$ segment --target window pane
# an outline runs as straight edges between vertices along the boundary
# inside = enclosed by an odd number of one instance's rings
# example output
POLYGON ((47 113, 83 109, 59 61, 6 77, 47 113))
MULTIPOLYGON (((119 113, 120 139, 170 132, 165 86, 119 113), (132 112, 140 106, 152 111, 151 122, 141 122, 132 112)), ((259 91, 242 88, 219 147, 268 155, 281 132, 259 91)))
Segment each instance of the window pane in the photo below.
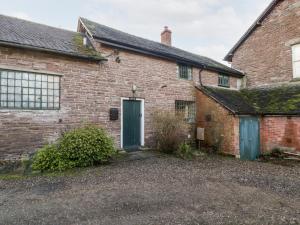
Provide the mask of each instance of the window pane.
POLYGON ((5 86, 1 86, 1 93, 7 93, 7 87, 5 86))
POLYGON ((21 80, 22 78, 22 74, 20 72, 16 72, 15 77, 15 79, 17 79, 21 80))
POLYGON ((28 81, 26 80, 22 80, 22 86, 24 87, 28 87, 28 81))
POLYGON ((42 74, 30 73, 14 71, 6 71, 0 70, 0 107, 10 108, 39 109, 50 109, 59 108, 60 100, 60 95, 59 86, 60 78, 57 76, 42 74))
POLYGON ((16 80, 15 82, 15 86, 21 87, 22 85, 22 81, 20 80, 16 80))

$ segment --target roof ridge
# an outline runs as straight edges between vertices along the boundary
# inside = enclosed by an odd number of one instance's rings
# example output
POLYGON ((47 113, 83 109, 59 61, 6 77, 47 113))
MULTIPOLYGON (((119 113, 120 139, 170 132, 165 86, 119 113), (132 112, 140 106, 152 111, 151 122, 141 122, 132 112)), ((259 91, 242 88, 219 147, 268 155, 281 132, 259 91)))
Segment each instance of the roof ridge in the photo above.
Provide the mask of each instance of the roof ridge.
POLYGON ((78 34, 79 32, 66 29, 67 28, 62 28, 49 25, 38 22, 30 21, 32 20, 22 19, 17 17, 5 15, 4 14, 0 14, 0 16, 17 20, 22 21, 24 22, 33 24, 43 26, 54 29, 62 30, 68 32, 78 34))
MULTIPOLYGON (((219 64, 220 66, 224 66, 230 68, 228 69, 236 70, 234 71, 241 72, 228 66, 209 57, 198 54, 194 52, 190 52, 190 51, 173 46, 169 46, 161 43, 157 41, 156 41, 146 38, 131 34, 118 29, 107 26, 89 19, 83 17, 79 17, 80 20, 82 20, 82 19, 104 27, 108 29, 110 29, 114 31, 124 33, 122 34, 128 35, 135 38, 141 39, 155 43, 160 45, 164 47, 165 48, 173 49, 182 51, 189 54, 193 54, 195 56, 205 58, 214 62, 215 63, 219 64)), ((95 34, 95 37, 97 37, 97 36, 95 34)), ((100 38, 102 37, 98 37, 99 39, 100 38)))

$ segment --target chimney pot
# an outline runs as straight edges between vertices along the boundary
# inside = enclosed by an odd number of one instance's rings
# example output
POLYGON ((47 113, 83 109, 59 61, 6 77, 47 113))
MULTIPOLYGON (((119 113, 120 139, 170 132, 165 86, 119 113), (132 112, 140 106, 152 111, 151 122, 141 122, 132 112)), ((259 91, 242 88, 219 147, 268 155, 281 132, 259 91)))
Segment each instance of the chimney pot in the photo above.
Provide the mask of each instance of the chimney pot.
POLYGON ((172 46, 172 32, 173 31, 169 30, 168 26, 164 26, 164 30, 161 34, 161 43, 169 46, 172 46))

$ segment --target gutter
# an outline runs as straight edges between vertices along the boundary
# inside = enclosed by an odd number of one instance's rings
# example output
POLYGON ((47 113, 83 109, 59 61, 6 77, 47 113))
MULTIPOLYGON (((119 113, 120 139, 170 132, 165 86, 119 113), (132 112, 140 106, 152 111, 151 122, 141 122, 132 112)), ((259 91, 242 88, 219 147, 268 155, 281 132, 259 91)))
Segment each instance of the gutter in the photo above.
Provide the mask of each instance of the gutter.
POLYGON ((45 52, 58 54, 68 56, 74 57, 82 59, 87 60, 98 62, 103 61, 107 61, 107 59, 103 57, 104 58, 99 59, 91 56, 80 55, 75 53, 70 53, 62 51, 49 49, 45 48, 32 46, 28 45, 18 44, 19 43, 10 42, 0 41, 0 45, 3 46, 15 47, 19 48, 32 50, 45 52))

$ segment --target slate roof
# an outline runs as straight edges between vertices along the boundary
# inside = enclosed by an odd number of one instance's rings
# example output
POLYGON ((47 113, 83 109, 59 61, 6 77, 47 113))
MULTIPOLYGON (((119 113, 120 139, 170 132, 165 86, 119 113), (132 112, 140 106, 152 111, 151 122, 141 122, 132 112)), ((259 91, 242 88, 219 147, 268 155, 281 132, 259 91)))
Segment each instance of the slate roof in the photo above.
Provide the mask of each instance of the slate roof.
POLYGON ((300 83, 296 84, 288 84, 276 86, 272 86, 250 89, 244 89, 240 91, 221 88, 215 87, 201 87, 200 89, 204 93, 212 98, 235 114, 239 114, 244 115, 249 114, 272 115, 300 115, 300 83))
POLYGON ((263 12, 255 21, 245 33, 233 47, 227 54, 224 59, 225 60, 229 62, 233 61, 232 60, 232 58, 235 52, 248 38, 255 30, 256 28, 260 26, 263 21, 273 10, 277 4, 284 0, 273 0, 269 5, 263 12))
POLYGON ((115 44, 120 47, 129 48, 132 50, 138 50, 143 51, 143 53, 156 55, 178 61, 186 62, 196 66, 203 67, 210 69, 215 71, 237 76, 242 78, 243 74, 241 72, 226 66, 209 58, 195 54, 173 47, 162 44, 158 42, 153 41, 132 35, 97 23, 84 18, 80 18, 80 20, 84 26, 94 38, 100 41, 108 42, 110 44, 115 44))
POLYGON ((93 49, 89 49, 83 46, 82 38, 82 34, 62 29, 52 27, 24 20, 6 16, 0 14, 0 45, 12 46, 39 50, 58 53, 61 54, 79 57, 82 58, 100 60, 104 58, 93 49))

